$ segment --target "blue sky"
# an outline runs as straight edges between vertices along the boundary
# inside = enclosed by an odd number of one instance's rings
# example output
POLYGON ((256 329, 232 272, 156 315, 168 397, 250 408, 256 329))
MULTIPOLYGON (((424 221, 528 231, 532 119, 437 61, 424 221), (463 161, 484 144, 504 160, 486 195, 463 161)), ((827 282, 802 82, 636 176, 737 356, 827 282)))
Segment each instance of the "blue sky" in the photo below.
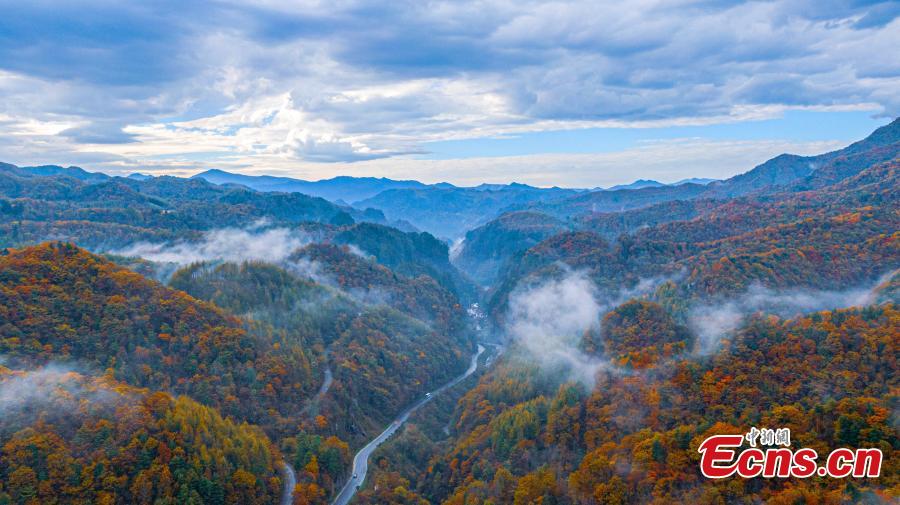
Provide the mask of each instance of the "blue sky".
POLYGON ((846 145, 900 114, 900 3, 826 0, 774 2, 627 0, 613 2, 504 0, 448 1, 301 0, 297 1, 163 1, 153 2, 0 0, 0 160, 20 164, 74 164, 111 173, 191 174, 209 168, 317 179, 337 175, 372 175, 469 184, 517 181, 540 185, 605 186, 641 178, 728 177, 782 152, 812 154, 846 145))
POLYGON ((492 137, 450 141, 439 141, 423 144, 426 151, 421 157, 433 159, 450 159, 464 157, 526 155, 546 153, 601 153, 633 148, 643 142, 697 138, 713 140, 763 140, 775 138, 799 143, 820 141, 826 139, 850 143, 866 136, 876 128, 889 122, 886 118, 875 117, 868 111, 830 112, 798 111, 789 111, 776 118, 707 125, 636 128, 590 128, 523 133, 506 137, 492 137))

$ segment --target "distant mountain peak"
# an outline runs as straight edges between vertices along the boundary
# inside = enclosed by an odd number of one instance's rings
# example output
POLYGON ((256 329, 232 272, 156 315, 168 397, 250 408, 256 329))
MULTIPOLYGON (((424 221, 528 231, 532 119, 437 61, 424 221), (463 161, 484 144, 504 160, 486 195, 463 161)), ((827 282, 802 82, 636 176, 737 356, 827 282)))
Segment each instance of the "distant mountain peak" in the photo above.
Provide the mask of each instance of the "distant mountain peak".
POLYGON ((630 190, 637 189, 641 189, 651 187, 661 187, 666 185, 655 180, 643 179, 639 179, 629 184, 622 184, 610 187, 605 190, 607 191, 630 190))
POLYGON ((717 181, 720 179, 706 178, 693 178, 689 178, 683 179, 668 185, 673 186, 677 186, 685 184, 693 184, 706 185, 717 181))
POLYGON ((238 174, 234 174, 218 169, 209 169, 205 171, 194 175, 192 178, 200 178, 207 175, 240 175, 238 174))
POLYGON ((190 177, 194 179, 202 179, 214 184, 222 185, 231 184, 238 184, 256 191, 267 192, 301 193, 312 196, 321 197, 333 202, 355 202, 369 198, 389 189, 423 188, 427 186, 417 181, 405 181, 393 180, 388 178, 341 176, 315 181, 311 181, 280 176, 260 175, 247 175, 228 172, 220 169, 210 169, 190 177))

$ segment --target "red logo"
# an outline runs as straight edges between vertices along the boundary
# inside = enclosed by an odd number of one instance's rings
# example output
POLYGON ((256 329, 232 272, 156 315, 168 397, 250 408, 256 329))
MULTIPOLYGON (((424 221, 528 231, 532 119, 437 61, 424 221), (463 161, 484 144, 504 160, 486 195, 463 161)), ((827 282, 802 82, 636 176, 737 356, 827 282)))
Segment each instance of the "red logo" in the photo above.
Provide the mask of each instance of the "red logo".
MULTIPOLYGON (((858 478, 880 476, 883 454, 877 448, 859 449, 838 448, 830 453, 821 467, 817 465, 818 455, 816 451, 810 448, 802 448, 795 450, 788 447, 776 447, 776 439, 764 430, 753 429, 747 435, 718 435, 710 436, 701 443, 698 450, 701 455, 700 468, 703 475, 708 478, 721 479, 737 475, 744 478, 786 478, 791 477, 806 478, 815 475, 837 478, 853 477, 858 478), (772 447, 755 447, 757 437, 762 445, 768 445, 772 447), (745 440, 750 442, 750 447, 740 450, 745 440)), ((778 445, 790 446, 789 430, 786 435, 778 438, 778 445)))

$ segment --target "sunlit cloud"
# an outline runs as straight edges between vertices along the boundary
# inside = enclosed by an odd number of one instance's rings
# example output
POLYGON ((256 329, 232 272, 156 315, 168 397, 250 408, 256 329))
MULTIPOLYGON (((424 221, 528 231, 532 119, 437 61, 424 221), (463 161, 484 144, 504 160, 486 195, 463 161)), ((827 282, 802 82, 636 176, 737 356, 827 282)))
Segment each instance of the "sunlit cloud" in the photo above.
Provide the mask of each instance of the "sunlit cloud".
MULTIPOLYGON (((416 163, 441 170, 440 179, 453 179, 449 164, 428 159, 427 143, 589 128, 651 128, 725 124, 778 118, 791 111, 860 111, 885 117, 900 115, 900 62, 887 57, 900 43, 900 12, 889 2, 870 5, 797 2, 759 3, 664 2, 637 0, 608 4, 593 2, 381 2, 161 2, 140 7, 126 3, 90 2, 77 8, 66 3, 35 1, 5 7, 17 15, 0 18, 0 88, 0 159, 18 163, 80 163, 108 171, 188 172, 211 167, 257 172, 271 169, 318 178, 342 171, 387 170, 376 174, 397 177, 416 163)), ((557 157, 561 184, 581 185, 565 175, 569 159, 557 157)), ((680 143, 679 160, 689 160, 690 143, 680 143)), ((492 167, 523 161, 515 156, 492 167)))

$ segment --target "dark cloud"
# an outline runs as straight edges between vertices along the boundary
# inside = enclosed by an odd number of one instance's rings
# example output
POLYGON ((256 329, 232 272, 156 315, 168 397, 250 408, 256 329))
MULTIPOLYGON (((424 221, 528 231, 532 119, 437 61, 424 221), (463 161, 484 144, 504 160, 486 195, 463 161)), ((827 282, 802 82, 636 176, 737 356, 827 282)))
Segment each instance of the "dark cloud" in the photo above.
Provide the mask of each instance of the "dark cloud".
POLYGON ((28 120, 71 122, 56 134, 73 145, 146 142, 128 126, 233 114, 233 121, 214 132, 237 136, 249 124, 255 137, 233 141, 245 152, 262 149, 312 161, 363 160, 420 150, 419 144, 440 136, 488 135, 541 122, 683 120, 735 115, 736 108, 880 105, 885 115, 900 115, 896 84, 900 76, 900 61, 889 57, 900 43, 900 4, 894 1, 804 0, 765 3, 728 1, 660 2, 630 0, 614 3, 587 1, 557 2, 484 0, 475 2, 442 2, 349 0, 288 2, 189 1, 162 0, 155 2, 0 0, 0 133, 13 133, 28 120), (276 133, 263 134, 270 124, 259 121, 252 111, 234 115, 262 97, 290 95, 292 109, 276 133))
POLYGON ((77 143, 96 144, 117 144, 135 142, 135 135, 126 133, 122 131, 122 126, 117 124, 101 123, 92 123, 85 127, 75 127, 64 130, 58 134, 77 143))
POLYGON ((102 85, 141 85, 158 84, 189 75, 192 71, 192 59, 179 49, 189 39, 191 19, 197 21, 197 6, 190 2, 159 1, 144 5, 126 2, 51 2, 38 0, 26 2, 4 2, 0 19, 0 63, 5 69, 50 79, 75 79, 102 85))

